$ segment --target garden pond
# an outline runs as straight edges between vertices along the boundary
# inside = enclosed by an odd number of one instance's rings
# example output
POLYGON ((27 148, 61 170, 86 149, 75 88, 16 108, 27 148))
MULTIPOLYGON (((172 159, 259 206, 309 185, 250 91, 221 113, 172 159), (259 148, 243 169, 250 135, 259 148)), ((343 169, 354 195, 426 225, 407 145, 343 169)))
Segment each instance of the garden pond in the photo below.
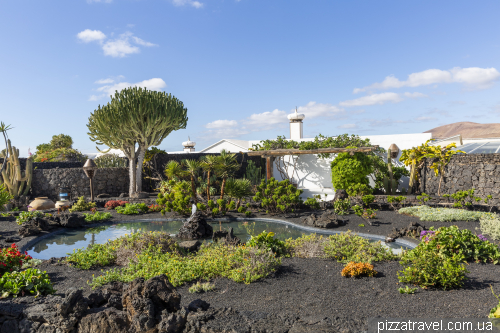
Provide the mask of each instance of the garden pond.
MULTIPOLYGON (((27 251, 33 258, 40 259, 49 259, 53 257, 62 257, 73 252, 74 249, 85 248, 92 244, 104 244, 106 241, 115 239, 125 235, 138 232, 161 231, 170 234, 176 234, 184 222, 180 220, 174 221, 146 221, 128 222, 105 225, 83 229, 68 229, 39 238, 34 245, 28 246, 27 251)), ((229 228, 233 228, 234 235, 245 242, 249 240, 252 235, 256 235, 264 231, 273 232, 276 238, 283 240, 290 238, 295 239, 303 235, 308 235, 314 233, 324 235, 331 235, 339 232, 299 226, 290 223, 264 220, 249 220, 247 221, 224 221, 220 224, 225 231, 229 228)), ((414 247, 408 243, 403 241, 397 241, 392 243, 381 243, 391 248, 395 252, 414 247)), ((357 234, 375 242, 381 240, 381 236, 373 236, 365 234, 357 234)), ((212 221, 208 223, 213 227, 214 231, 219 230, 220 226, 218 221, 212 221)))

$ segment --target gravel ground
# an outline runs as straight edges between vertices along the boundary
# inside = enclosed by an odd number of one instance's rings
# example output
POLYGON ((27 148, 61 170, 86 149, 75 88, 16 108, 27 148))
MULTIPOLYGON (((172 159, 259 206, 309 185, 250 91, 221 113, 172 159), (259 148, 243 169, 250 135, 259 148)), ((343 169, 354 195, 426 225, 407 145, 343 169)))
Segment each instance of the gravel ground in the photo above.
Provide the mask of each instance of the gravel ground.
MULTIPOLYGON (((413 295, 399 294, 397 272, 402 268, 398 262, 375 263, 375 270, 380 273, 375 278, 345 278, 340 275, 343 265, 332 260, 293 258, 284 258, 281 266, 275 274, 250 285, 240 284, 224 278, 214 280, 215 290, 205 293, 191 295, 188 291, 189 284, 177 288, 182 296, 182 305, 187 305, 192 300, 200 298, 210 303, 212 308, 230 308, 239 311, 249 311, 262 314, 263 318, 287 318, 298 319, 308 325, 318 323, 328 323, 329 327, 337 327, 338 331, 357 332, 364 330, 367 319, 372 317, 427 318, 445 317, 452 318, 486 318, 489 310, 498 303, 488 286, 492 285, 496 292, 500 294, 500 265, 470 263, 467 267, 469 271, 467 281, 463 289, 446 291, 430 289, 426 290, 420 289, 413 295)), ((385 236, 395 228, 405 227, 414 221, 429 227, 456 225, 480 234, 478 222, 423 222, 416 218, 398 214, 391 211, 378 211, 375 226, 368 226, 366 221, 354 215, 348 215, 348 224, 335 230, 369 233, 385 236), (358 227, 363 222, 367 227, 358 227)), ((70 287, 82 288, 87 295, 91 290, 87 283, 93 276, 101 273, 101 269, 89 270, 80 270, 57 262, 57 258, 43 263, 39 267, 49 273, 58 294, 63 294, 70 287)), ((16 238, 18 226, 13 220, 7 221, 3 220, 0 224, 0 239, 16 238)), ((173 218, 174 215, 161 216, 158 212, 140 216, 124 216, 113 213, 113 223, 126 220, 150 218, 173 218)), ((279 216, 259 215, 255 217, 277 218, 300 224, 302 218, 310 214, 304 212, 294 216, 279 216)), ((227 217, 240 217, 240 214, 231 214, 227 217)), ((22 239, 19 244, 25 243, 27 239, 22 239)))

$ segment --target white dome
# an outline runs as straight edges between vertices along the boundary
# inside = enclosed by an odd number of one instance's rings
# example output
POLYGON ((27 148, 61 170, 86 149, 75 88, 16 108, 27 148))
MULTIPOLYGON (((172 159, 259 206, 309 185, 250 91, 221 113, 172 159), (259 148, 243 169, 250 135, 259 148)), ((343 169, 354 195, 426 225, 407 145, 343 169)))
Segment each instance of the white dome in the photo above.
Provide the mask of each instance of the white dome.
POLYGON ((290 114, 286 117, 290 120, 293 121, 302 121, 305 117, 305 115, 300 113, 297 113, 297 109, 296 107, 295 113, 290 114))
POLYGON ((190 139, 188 136, 188 141, 183 142, 182 145, 187 148, 188 147, 194 147, 196 144, 196 142, 190 141, 190 139))

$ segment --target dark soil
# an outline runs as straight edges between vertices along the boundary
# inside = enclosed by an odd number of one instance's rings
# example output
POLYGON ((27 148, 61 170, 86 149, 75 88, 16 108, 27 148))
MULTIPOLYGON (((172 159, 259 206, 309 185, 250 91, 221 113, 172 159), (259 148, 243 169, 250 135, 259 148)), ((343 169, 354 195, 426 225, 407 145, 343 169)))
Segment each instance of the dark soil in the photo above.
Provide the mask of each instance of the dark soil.
MULTIPOLYGON (((331 260, 318 259, 284 258, 278 271, 271 276, 248 285, 236 283, 224 278, 214 279, 215 290, 199 294, 189 294, 188 287, 192 284, 187 284, 178 288, 182 296, 182 305, 187 305, 192 300, 200 298, 210 303, 212 308, 231 308, 238 311, 258 313, 264 318, 291 318, 294 322, 299 318, 305 325, 325 323, 335 331, 346 331, 359 332, 366 329, 365 324, 367 319, 378 316, 385 318, 434 318, 438 317, 459 318, 486 318, 489 312, 498 302, 492 294, 489 286, 492 285, 496 292, 500 293, 500 265, 470 263, 467 267, 469 271, 467 281, 462 289, 448 291, 428 289, 419 289, 414 295, 400 294, 397 273, 402 268, 398 262, 383 262, 373 264, 378 274, 375 278, 345 278, 340 275, 343 265, 331 260)), ((479 234, 479 222, 427 222, 390 211, 378 211, 374 225, 369 226, 366 220, 354 215, 349 215, 347 225, 334 229, 341 231, 351 230, 355 232, 375 234, 385 236, 395 228, 407 227, 413 221, 429 227, 456 225, 461 229, 465 228, 479 234)), ((83 288, 85 295, 91 290, 87 283, 95 275, 102 274, 101 269, 81 270, 66 265, 56 259, 52 259, 41 264, 39 268, 48 272, 53 282, 58 294, 62 294, 70 287, 83 288)), ((162 216, 158 212, 137 216, 126 216, 113 213, 113 223, 125 220, 175 218, 173 214, 162 216)), ((0 239, 16 238, 18 226, 14 221, 0 221, 0 239)), ((257 213, 255 217, 283 219, 302 225, 302 218, 309 215, 311 211, 298 213, 298 216, 272 216, 257 213)), ((228 214, 228 217, 244 217, 240 214, 228 214)), ((15 242, 21 245, 26 243, 26 238, 15 242)), ((237 321, 236 317, 229 321, 237 321)))

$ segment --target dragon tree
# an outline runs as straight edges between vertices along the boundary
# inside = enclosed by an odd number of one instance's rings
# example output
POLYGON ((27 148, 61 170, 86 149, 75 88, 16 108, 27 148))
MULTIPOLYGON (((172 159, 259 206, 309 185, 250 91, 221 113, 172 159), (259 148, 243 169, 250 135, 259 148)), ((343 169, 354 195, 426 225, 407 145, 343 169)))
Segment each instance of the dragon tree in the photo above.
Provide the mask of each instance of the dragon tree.
MULTIPOLYGON (((182 102, 170 94, 163 92, 153 91, 138 87, 131 87, 115 92, 115 97, 111 96, 111 101, 102 107, 99 105, 89 118, 88 126, 90 139, 98 145, 107 145, 109 149, 101 152, 108 152, 111 148, 121 150, 129 160, 129 175, 130 179, 129 196, 142 189, 142 166, 146 150, 150 147, 159 145, 171 132, 185 128, 187 123, 187 110, 182 102)), ((98 151, 102 151, 97 147, 98 151)))

